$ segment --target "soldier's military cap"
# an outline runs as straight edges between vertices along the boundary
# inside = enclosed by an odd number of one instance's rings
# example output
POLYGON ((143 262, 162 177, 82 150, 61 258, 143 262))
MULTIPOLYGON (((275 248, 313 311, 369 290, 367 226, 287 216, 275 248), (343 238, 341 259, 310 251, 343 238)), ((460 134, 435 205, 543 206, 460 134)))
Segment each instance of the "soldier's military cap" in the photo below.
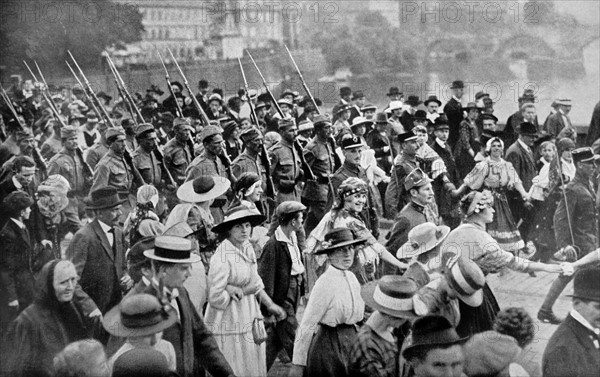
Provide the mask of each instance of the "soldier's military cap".
POLYGON ((315 127, 319 127, 325 125, 331 125, 331 121, 330 117, 326 114, 318 114, 320 115, 316 115, 313 120, 313 124, 315 127))
POLYGON ((67 139, 73 137, 77 137, 79 132, 79 129, 73 126, 63 126, 60 131, 60 135, 62 139, 67 139))
POLYGON ((293 107, 293 102, 289 100, 286 98, 282 98, 277 101, 277 103, 280 105, 286 105, 290 107, 293 107))
POLYGON ((243 142, 246 143, 259 138, 263 138, 261 134, 256 128, 252 127, 244 131, 240 136, 243 142))
POLYGON ((288 118, 284 119, 280 119, 278 123, 278 129, 281 130, 285 129, 286 128, 296 126, 295 120, 292 118, 288 118))
POLYGON ((423 186, 433 181, 419 168, 416 168, 408 174, 405 179, 404 186, 407 191, 413 188, 423 186))
POLYGON ((365 146, 362 143, 361 139, 354 135, 345 135, 341 142, 341 147, 343 150, 361 147, 365 146))
POLYGON ((193 129, 188 119, 177 117, 179 118, 175 118, 173 122, 173 128, 176 130, 186 128, 192 131, 193 129))
POLYGON ((222 134, 223 131, 221 127, 214 125, 211 124, 205 127, 204 127, 200 133, 200 140, 203 141, 207 138, 218 134, 222 134))
POLYGON ((397 138, 400 143, 402 143, 408 141, 417 140, 417 136, 411 131, 409 131, 398 135, 397 138))
POLYGON ((298 132, 308 131, 309 130, 313 130, 314 128, 314 124, 309 119, 305 119, 298 123, 298 132))
POLYGON ((138 126, 136 130, 136 138, 140 139, 154 132, 155 134, 156 130, 155 127, 151 124, 147 123, 143 123, 138 126))
POLYGON ((124 140, 126 139, 126 135, 124 129, 121 127, 116 127, 112 128, 109 128, 106 132, 106 139, 109 144, 115 141, 120 140, 124 140))

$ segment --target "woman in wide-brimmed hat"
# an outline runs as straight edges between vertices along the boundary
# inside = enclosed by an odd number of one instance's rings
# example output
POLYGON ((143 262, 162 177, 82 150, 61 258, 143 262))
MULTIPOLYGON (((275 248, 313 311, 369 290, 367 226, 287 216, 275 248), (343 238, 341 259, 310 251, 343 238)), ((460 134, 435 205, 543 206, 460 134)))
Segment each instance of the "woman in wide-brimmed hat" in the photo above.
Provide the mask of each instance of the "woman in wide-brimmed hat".
POLYGON ((296 342, 294 347, 292 375, 298 376, 303 368, 306 376, 347 376, 350 352, 353 344, 357 337, 357 324, 363 320, 365 304, 360 293, 360 284, 355 275, 347 270, 355 263, 356 247, 365 244, 367 240, 359 237, 348 227, 333 229, 325 235, 319 249, 314 252, 319 255, 326 255, 330 264, 325 272, 319 278, 313 288, 300 325, 297 331, 296 342))
POLYGON ((206 270, 208 271, 210 258, 214 253, 216 246, 216 236, 211 230, 214 224, 214 219, 210 211, 210 206, 213 200, 227 192, 230 186, 230 181, 224 177, 201 176, 195 179, 186 182, 177 190, 177 197, 182 203, 175 206, 169 215, 165 224, 165 228, 170 228, 175 224, 181 222, 186 222, 194 230, 194 238, 198 242, 201 258, 206 270))
POLYGON ((176 371, 176 355, 173 345, 162 338, 162 331, 167 329, 177 322, 177 311, 169 304, 164 304, 155 296, 143 293, 126 296, 119 304, 106 313, 102 321, 104 329, 110 334, 116 337, 126 338, 125 342, 108 361, 111 368, 121 355, 135 348, 152 348, 160 352, 167 358, 170 370, 176 371))
MULTIPOLYGON (((380 258, 399 268, 405 269, 407 265, 399 261, 381 245, 366 226, 361 213, 367 201, 367 184, 359 178, 351 177, 343 181, 338 190, 336 201, 333 207, 321 220, 317 226, 308 236, 306 249, 308 254, 316 254, 327 233, 334 228, 345 227, 354 231, 360 237, 365 239, 366 247, 358 252, 358 263, 354 266, 353 270, 362 284, 373 279, 376 263, 380 258)), ((316 257, 317 266, 322 266, 327 259, 316 257)))
POLYGON ((209 293, 205 321, 215 325, 213 332, 222 352, 237 376, 266 376, 266 350, 264 342, 253 342, 253 329, 257 327, 264 329, 261 306, 268 312, 275 315, 279 319, 285 318, 286 314, 284 310, 273 302, 264 290, 264 285, 258 273, 256 256, 250 241, 252 227, 264 222, 264 216, 254 209, 241 205, 230 209, 226 212, 223 222, 213 227, 213 232, 218 233, 223 240, 210 260, 210 268, 208 276, 209 293))

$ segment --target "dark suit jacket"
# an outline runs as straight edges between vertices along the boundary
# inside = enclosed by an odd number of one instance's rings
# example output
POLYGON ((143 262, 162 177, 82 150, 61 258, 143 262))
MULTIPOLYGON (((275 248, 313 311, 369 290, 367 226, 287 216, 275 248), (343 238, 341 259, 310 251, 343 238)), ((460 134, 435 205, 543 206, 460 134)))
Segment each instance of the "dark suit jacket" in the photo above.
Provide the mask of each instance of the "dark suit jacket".
POLYGON ((459 126, 463 119, 463 112, 461 103, 452 97, 446 104, 443 110, 447 117, 450 130, 449 140, 448 141, 451 147, 454 147, 459 136, 459 126))
MULTIPOLYGON (((273 235, 263 248, 261 256, 258 262, 258 272, 265 286, 265 291, 272 299, 276 304, 282 306, 286 299, 290 283, 292 264, 292 260, 287 245, 283 242, 278 241, 273 235)), ((301 289, 301 295, 304 295, 304 286, 301 289)))
MULTIPOLYGON (((457 202, 444 188, 442 176, 438 176, 433 182, 433 186, 438 207, 439 214, 443 216, 457 215, 456 210, 457 206, 457 202)), ((460 187, 460 179, 458 174, 455 160, 448 144, 447 143, 443 149, 435 140, 431 145, 431 147, 442 159, 446 165, 448 178, 456 187, 460 187)))
POLYGON ((413 129, 414 127, 414 115, 411 114, 407 111, 403 111, 403 112, 400 117, 400 121, 404 128, 405 132, 407 132, 413 129))
POLYGON ((9 220, 0 232, 0 245, 2 245, 0 255, 0 317, 3 321, 8 319, 5 316, 8 303, 15 300, 19 300, 19 307, 20 311, 24 310, 28 305, 32 303, 34 296, 34 278, 32 265, 34 261, 32 259, 33 251, 29 233, 26 229, 21 229, 14 221, 9 220))
POLYGON ((82 304, 87 315, 97 307, 103 314, 121 301, 122 296, 120 288, 120 279, 126 271, 122 230, 115 228, 114 238, 115 250, 110 246, 109 242, 98 221, 98 219, 86 225, 75 234, 66 252, 67 258, 73 262, 80 278, 79 284, 82 290, 76 297, 82 304))
POLYGON ((559 110, 557 112, 548 117, 545 125, 545 131, 549 134, 557 137, 562 130, 566 127, 572 127, 572 124, 565 124, 562 114, 559 110))
MULTIPOLYGON (((185 288, 178 288, 179 295, 176 299, 180 313, 180 320, 163 332, 163 339, 170 342, 175 349, 178 374, 183 377, 197 377, 205 375, 204 368, 214 377, 226 377, 234 374, 229 364, 220 350, 212 333, 203 321, 194 307, 185 288)), ((153 288, 147 286, 141 279, 126 296, 143 293, 155 294, 153 288)), ((111 341, 113 349, 117 340, 111 337, 111 341)), ((214 326, 219 326, 222 324, 208 324, 214 326)))
POLYGON ((520 178, 526 191, 529 191, 532 185, 532 180, 537 174, 534 158, 532 153, 529 153, 517 140, 507 150, 505 159, 512 164, 520 178))
MULTIPOLYGON (((517 140, 518 136, 517 130, 520 124, 524 122, 523 116, 520 110, 519 110, 514 113, 507 119, 506 124, 504 130, 504 135, 503 139, 505 146, 509 146, 517 140)), ((541 131, 538 123, 537 115, 533 123, 538 131, 541 131)))
POLYGON ((600 350, 594 346, 591 336, 593 333, 569 315, 562 324, 560 324, 555 332, 550 339, 544 352, 542 361, 543 375, 546 377, 559 377, 570 376, 574 377, 597 376, 600 369, 600 350))

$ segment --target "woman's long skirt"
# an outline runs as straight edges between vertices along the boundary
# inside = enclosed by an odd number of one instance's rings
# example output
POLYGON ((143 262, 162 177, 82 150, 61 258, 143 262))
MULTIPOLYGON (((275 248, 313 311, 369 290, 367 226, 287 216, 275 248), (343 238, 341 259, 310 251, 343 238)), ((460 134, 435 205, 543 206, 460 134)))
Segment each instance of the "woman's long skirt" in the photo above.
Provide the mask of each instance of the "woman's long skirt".
POLYGON ((350 353, 353 345, 357 338, 357 327, 354 325, 339 325, 336 327, 331 327, 321 324, 311 343, 308 353, 307 366, 305 370, 305 376, 338 377, 348 376, 348 370, 350 353))
POLYGON ((522 239, 510 209, 506 195, 503 191, 493 191, 494 201, 493 207, 495 211, 493 222, 487 225, 487 231, 498 243, 503 250, 515 253, 526 246, 522 239))
POLYGON ((500 309, 499 305, 493 293, 487 283, 483 286, 483 303, 478 307, 472 307, 465 304, 459 300, 459 307, 461 318, 459 324, 456 329, 459 336, 464 337, 470 336, 485 331, 492 330, 493 324, 500 309))

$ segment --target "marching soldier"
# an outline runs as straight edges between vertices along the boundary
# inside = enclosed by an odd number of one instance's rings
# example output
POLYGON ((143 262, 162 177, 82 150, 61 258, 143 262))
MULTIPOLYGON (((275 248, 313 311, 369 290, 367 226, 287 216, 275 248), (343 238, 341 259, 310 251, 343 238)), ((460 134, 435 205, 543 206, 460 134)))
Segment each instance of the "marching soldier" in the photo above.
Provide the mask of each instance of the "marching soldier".
POLYGON ((306 182, 302 195, 302 201, 308 208, 308 212, 305 224, 306 233, 308 234, 316 227, 323 216, 325 215, 328 202, 333 200, 334 194, 332 190, 331 178, 334 172, 335 168, 334 150, 328 140, 332 133, 332 124, 328 116, 322 115, 318 115, 315 119, 314 125, 316 134, 314 138, 308 143, 304 151, 304 156, 315 176, 316 180, 306 182))
POLYGON ((277 144, 273 146, 270 152, 271 168, 271 175, 277 191, 276 202, 276 206, 285 201, 294 200, 299 202, 301 193, 299 183, 303 175, 300 156, 294 146, 297 135, 297 127, 293 119, 281 119, 279 122, 279 132, 282 138, 277 144))
MULTIPOLYGON (((194 159, 188 168, 186 181, 193 180, 201 176, 215 176, 230 179, 229 175, 227 171, 227 167, 224 163, 225 159, 222 157, 225 153, 224 148, 224 141, 222 135, 222 130, 219 126, 211 125, 207 125, 202 131, 200 135, 200 140, 202 141, 204 149, 203 153, 194 159)), ((228 202, 227 197, 223 195, 215 199, 210 209, 216 224, 221 223, 224 217, 224 209, 228 202)))
POLYGON ((79 130, 71 125, 61 128, 60 133, 63 147, 59 153, 52 158, 49 162, 48 175, 58 174, 62 176, 69 182, 73 196, 70 201, 72 205, 76 208, 81 216, 84 212, 83 199, 87 196, 89 188, 91 184, 92 176, 86 176, 86 170, 84 167, 85 162, 82 157, 77 151, 78 146, 79 130))
POLYGON ((165 163, 166 167, 171 173, 176 182, 179 186, 185 182, 186 174, 188 167, 194 158, 194 152, 189 143, 192 127, 186 119, 182 118, 176 118, 173 123, 173 128, 175 135, 164 147, 165 163))
POLYGON ((124 200, 121 220, 121 224, 129 214, 134 206, 135 200, 131 192, 133 181, 133 174, 131 166, 126 161, 124 156, 126 151, 125 144, 126 137, 125 132, 121 127, 116 128, 110 128, 106 133, 106 140, 109 146, 109 150, 106 154, 98 163, 94 171, 93 183, 90 192, 108 187, 112 187, 117 190, 120 200, 124 200))
POLYGON ((91 168, 91 169, 95 169, 97 164, 100 160, 109 150, 109 146, 106 140, 106 134, 108 129, 108 125, 104 122, 98 122, 97 129, 100 135, 100 140, 95 143, 87 152, 86 161, 91 168))
POLYGON ((263 194, 260 201, 265 212, 268 208, 266 200, 267 184, 267 171, 263 163, 262 163, 260 154, 262 150, 263 137, 258 130, 254 128, 250 128, 240 135, 244 143, 245 149, 232 163, 232 172, 235 177, 238 178, 245 173, 253 173, 261 177, 261 179, 263 194))

